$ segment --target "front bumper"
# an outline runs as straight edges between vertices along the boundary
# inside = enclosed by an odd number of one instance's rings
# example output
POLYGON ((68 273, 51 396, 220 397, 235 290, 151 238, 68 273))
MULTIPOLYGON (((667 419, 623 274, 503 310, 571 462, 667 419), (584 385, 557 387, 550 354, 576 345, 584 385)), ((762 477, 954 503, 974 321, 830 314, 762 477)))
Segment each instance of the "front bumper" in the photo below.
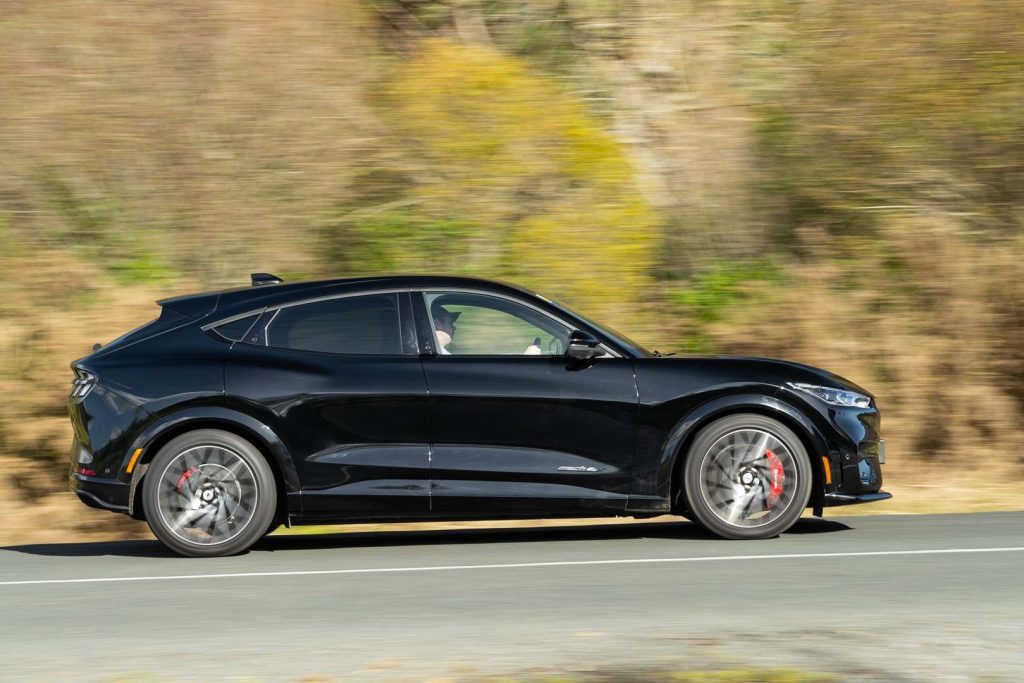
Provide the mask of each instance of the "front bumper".
POLYGON ((130 485, 116 480, 93 477, 72 472, 70 476, 69 488, 78 496, 81 501, 90 507, 128 514, 129 510, 129 499, 130 485))

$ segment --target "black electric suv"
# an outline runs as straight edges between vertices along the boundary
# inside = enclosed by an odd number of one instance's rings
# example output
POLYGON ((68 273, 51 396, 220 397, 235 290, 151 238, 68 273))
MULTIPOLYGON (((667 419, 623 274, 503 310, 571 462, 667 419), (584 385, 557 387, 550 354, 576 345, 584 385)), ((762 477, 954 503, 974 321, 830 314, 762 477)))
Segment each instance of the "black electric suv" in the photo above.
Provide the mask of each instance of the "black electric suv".
POLYGON ((880 500, 884 442, 879 439, 879 415, 873 395, 839 376, 803 364, 748 357, 663 357, 545 297, 514 286, 480 279, 433 276, 366 277, 286 284, 269 274, 254 274, 251 287, 163 300, 159 318, 76 361, 69 406, 75 437, 71 455, 71 487, 85 504, 145 519, 158 539, 178 553, 194 556, 238 554, 279 525, 360 521, 684 515, 721 537, 739 539, 771 538, 787 530, 806 509, 880 500))

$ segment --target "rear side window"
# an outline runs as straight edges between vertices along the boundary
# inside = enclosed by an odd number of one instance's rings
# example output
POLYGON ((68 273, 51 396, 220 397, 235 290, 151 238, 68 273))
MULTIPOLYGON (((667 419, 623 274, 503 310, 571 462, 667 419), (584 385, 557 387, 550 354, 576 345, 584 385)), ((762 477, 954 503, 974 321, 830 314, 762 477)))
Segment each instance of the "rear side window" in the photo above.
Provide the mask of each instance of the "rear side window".
POLYGON ((267 326, 266 340, 267 346, 297 350, 342 354, 400 355, 402 351, 397 294, 374 294, 371 295, 347 297, 281 308, 267 326))

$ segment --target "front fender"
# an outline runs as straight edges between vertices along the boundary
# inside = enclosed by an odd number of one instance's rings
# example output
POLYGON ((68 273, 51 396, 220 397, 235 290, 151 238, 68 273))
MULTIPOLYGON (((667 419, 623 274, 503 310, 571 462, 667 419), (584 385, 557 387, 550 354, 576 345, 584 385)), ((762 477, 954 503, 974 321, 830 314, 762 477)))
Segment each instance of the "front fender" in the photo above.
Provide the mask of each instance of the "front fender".
MULTIPOLYGON (((289 507, 298 502, 300 487, 298 474, 286 446, 272 429, 250 415, 223 406, 192 406, 161 416, 150 424, 139 434, 126 453, 120 472, 125 472, 131 457, 139 448, 143 449, 140 465, 134 468, 130 478, 131 490, 129 501, 129 514, 134 516, 135 492, 149 462, 159 448, 170 439, 191 429, 208 428, 218 428, 237 433, 253 441, 255 445, 270 456, 282 478, 284 491, 289 501, 289 507)), ((288 510, 294 514, 298 510, 288 510)))
MULTIPOLYGON (((690 411, 673 426, 663 443, 658 455, 655 498, 664 501, 669 501, 673 488, 673 481, 680 458, 686 458, 686 449, 696 433, 707 424, 725 415, 747 412, 757 413, 777 419, 796 431, 809 447, 810 460, 819 481, 821 467, 820 456, 829 454, 829 448, 826 440, 816 426, 797 408, 773 396, 761 394, 742 393, 719 397, 701 404, 690 411)), ((818 501, 823 492, 818 486, 812 493, 812 503, 818 501)))

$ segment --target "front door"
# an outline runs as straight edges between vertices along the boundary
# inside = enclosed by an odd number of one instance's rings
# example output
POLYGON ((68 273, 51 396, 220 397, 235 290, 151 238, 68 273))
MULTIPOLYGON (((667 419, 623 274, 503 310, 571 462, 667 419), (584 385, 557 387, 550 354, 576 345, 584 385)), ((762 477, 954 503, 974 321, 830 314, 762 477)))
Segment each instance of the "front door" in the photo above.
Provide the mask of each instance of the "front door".
POLYGON ((419 316, 428 318, 436 353, 423 359, 431 406, 431 508, 434 515, 539 516, 625 509, 629 489, 638 398, 630 359, 607 356, 581 364, 564 355, 571 327, 529 304, 498 295, 469 292, 426 292, 416 306, 419 316))
POLYGON ((249 404, 240 408, 253 413, 278 433, 289 449, 301 482, 301 508, 304 516, 345 519, 418 516, 429 512, 428 471, 428 396, 421 362, 416 353, 408 292, 386 292, 332 298, 265 311, 246 340, 232 346, 226 371, 226 392, 229 397, 243 397, 249 404))

